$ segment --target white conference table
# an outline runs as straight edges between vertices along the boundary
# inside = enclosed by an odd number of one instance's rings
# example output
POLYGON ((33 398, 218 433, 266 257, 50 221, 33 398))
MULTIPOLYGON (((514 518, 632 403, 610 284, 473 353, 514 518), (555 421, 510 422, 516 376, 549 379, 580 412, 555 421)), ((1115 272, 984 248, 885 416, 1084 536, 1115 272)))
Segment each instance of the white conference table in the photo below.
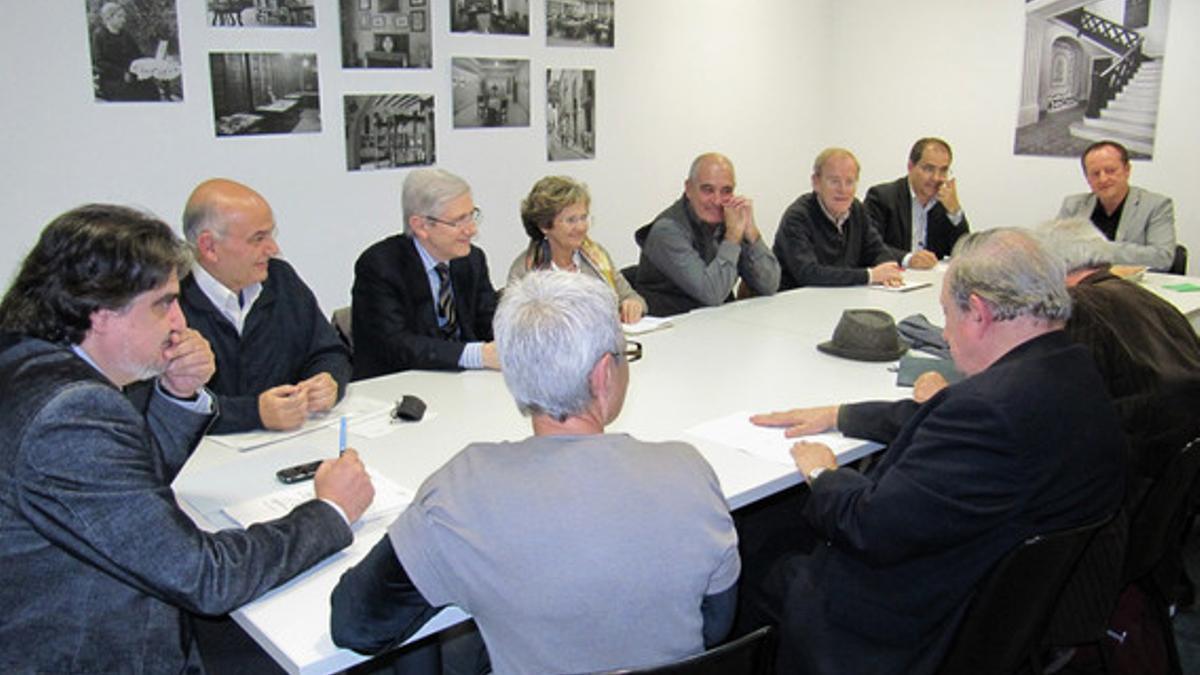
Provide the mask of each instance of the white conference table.
MULTIPOLYGON (((672 327, 633 338, 644 344, 644 357, 633 365, 624 411, 608 431, 626 432, 645 440, 683 439, 694 444, 714 467, 731 508, 741 507, 800 482, 795 468, 684 433, 693 426, 740 411, 762 411, 872 399, 897 399, 911 394, 911 389, 896 387, 893 363, 867 363, 838 358, 819 352, 815 345, 830 338, 844 308, 880 308, 898 320, 920 312, 936 324, 943 323, 938 298, 942 269, 906 272, 907 279, 932 281, 930 286, 900 293, 865 287, 801 289, 697 311, 672 319, 672 327)), ((398 425, 384 437, 364 438, 349 430, 349 444, 360 452, 367 466, 411 491, 464 446, 473 441, 519 440, 531 434, 529 421, 519 415, 499 373, 409 371, 352 384, 347 396, 392 401, 404 394, 417 394, 429 405, 424 421, 398 425)), ((329 594, 341 574, 379 541, 389 517, 359 526, 354 544, 303 575, 234 613, 234 618, 287 672, 326 673, 343 669, 365 660, 360 654, 334 647, 329 636, 329 594)), ((234 527, 220 507, 279 490, 274 471, 285 466, 337 453, 336 425, 245 452, 206 440, 189 461, 174 484, 180 503, 203 528, 234 527)), ((1184 278, 1150 273, 1143 283, 1182 309, 1195 323, 1200 314, 1200 293, 1181 293, 1161 288, 1184 278)), ((413 641, 464 619, 463 612, 448 607, 413 637, 413 641)), ((873 452, 878 446, 866 443, 838 456, 843 464, 873 452)))

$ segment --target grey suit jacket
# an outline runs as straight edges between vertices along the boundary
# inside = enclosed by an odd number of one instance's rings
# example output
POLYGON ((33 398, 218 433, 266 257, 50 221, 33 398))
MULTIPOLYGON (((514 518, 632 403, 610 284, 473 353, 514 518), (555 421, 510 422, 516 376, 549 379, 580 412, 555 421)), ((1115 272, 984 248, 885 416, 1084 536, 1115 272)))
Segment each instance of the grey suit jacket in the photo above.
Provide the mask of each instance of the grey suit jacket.
POLYGON ((0 334, 0 608, 0 672, 196 673, 199 663, 190 632, 189 613, 222 614, 237 608, 352 542, 353 533, 333 507, 314 499, 300 506, 286 517, 249 528, 202 532, 179 507, 170 486, 212 417, 187 410, 152 389, 140 400, 124 394, 66 346, 0 334))
MULTIPOLYGON (((1111 263, 1145 265, 1156 270, 1166 271, 1172 264, 1176 239, 1173 204, 1171 198, 1137 187, 1131 186, 1122 211, 1115 238, 1115 258, 1111 263)), ((1098 199, 1091 192, 1066 197, 1057 217, 1061 219, 1076 217, 1090 218, 1098 199)))

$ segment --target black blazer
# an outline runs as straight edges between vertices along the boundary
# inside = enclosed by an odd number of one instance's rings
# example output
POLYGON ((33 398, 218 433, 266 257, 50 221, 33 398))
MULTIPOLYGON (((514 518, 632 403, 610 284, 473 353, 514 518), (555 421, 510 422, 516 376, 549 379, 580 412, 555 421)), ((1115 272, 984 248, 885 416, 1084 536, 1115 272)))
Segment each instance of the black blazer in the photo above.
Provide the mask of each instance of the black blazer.
POLYGON ((1091 522, 1118 509, 1124 489, 1125 439, 1091 355, 1059 330, 1022 343, 983 371, 947 388, 920 407, 910 401, 843 405, 837 422, 846 435, 889 443, 880 460, 864 474, 843 466, 813 480, 804 513, 805 520, 828 545, 818 546, 812 555, 796 557, 782 623, 781 672, 832 673, 932 673, 943 656, 974 587, 1000 557, 1026 537, 1091 522))
POLYGON ((438 328, 435 304, 422 261, 413 241, 408 235, 394 235, 369 247, 356 262, 352 298, 352 315, 355 380, 410 369, 456 369, 466 342, 493 340, 492 321, 497 302, 496 292, 491 283, 485 253, 474 245, 467 256, 449 262, 459 334, 457 341, 442 337, 438 328))
MULTIPOLYGON (((912 198, 909 188, 907 175, 894 181, 873 186, 867 192, 865 204, 884 241, 889 247, 905 252, 912 251, 912 198)), ((949 220, 945 207, 938 201, 929 211, 927 217, 927 248, 941 258, 949 256, 958 237, 969 231, 969 224, 965 215, 957 227, 949 220)))

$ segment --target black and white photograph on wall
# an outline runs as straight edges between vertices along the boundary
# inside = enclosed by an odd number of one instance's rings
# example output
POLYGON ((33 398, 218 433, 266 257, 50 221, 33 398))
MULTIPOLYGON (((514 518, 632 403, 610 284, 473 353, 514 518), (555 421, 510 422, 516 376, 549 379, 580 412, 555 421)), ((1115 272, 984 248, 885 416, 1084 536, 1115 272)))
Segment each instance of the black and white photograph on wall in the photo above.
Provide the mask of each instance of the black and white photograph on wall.
POLYGON ((94 98, 98 102, 177 102, 183 100, 176 0, 85 0, 90 41, 94 98))
POLYGON ((529 0, 449 0, 451 15, 451 32, 460 33, 474 33, 529 36, 529 0))
POLYGON ((1026 3, 1026 36, 1020 102, 1014 145, 1016 155, 1063 156, 1078 157, 1092 141, 1113 140, 1125 145, 1133 158, 1150 159, 1153 154, 1165 52, 1170 0, 1094 0, 1064 11, 1058 3, 1026 3))
POLYGON ((530 123, 530 62, 526 59, 499 59, 464 57, 452 57, 453 128, 491 127, 528 127, 530 123))
POLYGON ((207 0, 208 22, 210 26, 231 28, 250 27, 316 27, 315 19, 314 0, 207 0))
POLYGON ((217 137, 263 134, 315 133, 321 131, 317 59, 316 53, 247 52, 213 52, 209 54, 215 129, 217 137))
POLYGON ((599 47, 610 48, 614 46, 614 0, 546 0, 546 23, 547 45, 554 47, 599 47))
POLYGON ((432 48, 428 0, 339 0, 343 68, 399 69, 418 68, 429 69, 432 65, 432 48))
POLYGON ((356 94, 344 96, 344 109, 347 170, 356 171, 430 165, 435 164, 434 117, 434 96, 425 94, 394 93, 390 94, 356 94))
POLYGON ((595 129, 594 125, 595 71, 591 69, 547 69, 546 76, 547 159, 551 161, 586 159, 595 159, 595 129))

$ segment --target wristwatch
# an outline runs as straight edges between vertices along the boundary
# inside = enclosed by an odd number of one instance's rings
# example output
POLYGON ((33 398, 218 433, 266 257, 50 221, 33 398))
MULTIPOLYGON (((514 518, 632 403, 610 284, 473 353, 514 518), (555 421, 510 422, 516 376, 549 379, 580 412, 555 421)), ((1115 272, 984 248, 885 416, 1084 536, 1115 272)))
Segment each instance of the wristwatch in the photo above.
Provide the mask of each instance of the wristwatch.
POLYGON ((815 479, 823 473, 830 469, 827 467, 817 467, 810 471, 807 475, 807 482, 811 484, 815 479))

